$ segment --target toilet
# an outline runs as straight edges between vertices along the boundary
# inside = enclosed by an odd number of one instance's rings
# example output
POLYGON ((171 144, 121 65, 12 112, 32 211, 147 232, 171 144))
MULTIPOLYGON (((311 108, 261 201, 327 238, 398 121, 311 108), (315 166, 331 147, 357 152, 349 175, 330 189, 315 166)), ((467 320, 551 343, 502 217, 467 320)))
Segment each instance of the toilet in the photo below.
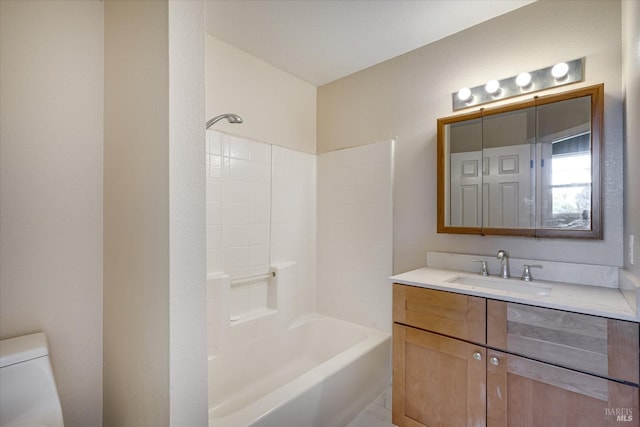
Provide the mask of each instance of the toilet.
POLYGON ((50 362, 46 337, 43 332, 2 340, 0 340, 0 427, 64 427, 62 412, 58 394, 50 362))

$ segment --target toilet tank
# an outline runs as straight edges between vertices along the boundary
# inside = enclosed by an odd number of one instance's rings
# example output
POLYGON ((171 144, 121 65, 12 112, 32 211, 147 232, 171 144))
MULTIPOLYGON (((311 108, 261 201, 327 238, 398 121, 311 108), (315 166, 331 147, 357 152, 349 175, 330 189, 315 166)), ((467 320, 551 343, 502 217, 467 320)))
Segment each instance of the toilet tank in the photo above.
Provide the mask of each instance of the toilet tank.
POLYGON ((45 334, 41 332, 0 341, 0 427, 46 426, 51 427, 63 427, 62 411, 50 362, 47 342, 45 334))

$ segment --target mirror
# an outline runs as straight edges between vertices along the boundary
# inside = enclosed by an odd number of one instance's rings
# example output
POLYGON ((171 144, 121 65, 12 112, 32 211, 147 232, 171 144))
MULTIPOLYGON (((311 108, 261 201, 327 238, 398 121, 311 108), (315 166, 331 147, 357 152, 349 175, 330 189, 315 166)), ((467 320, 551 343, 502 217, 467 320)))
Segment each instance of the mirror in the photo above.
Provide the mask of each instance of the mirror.
POLYGON ((602 238, 600 192, 600 146, 603 110, 603 84, 499 107, 438 119, 438 233, 583 238, 602 238))

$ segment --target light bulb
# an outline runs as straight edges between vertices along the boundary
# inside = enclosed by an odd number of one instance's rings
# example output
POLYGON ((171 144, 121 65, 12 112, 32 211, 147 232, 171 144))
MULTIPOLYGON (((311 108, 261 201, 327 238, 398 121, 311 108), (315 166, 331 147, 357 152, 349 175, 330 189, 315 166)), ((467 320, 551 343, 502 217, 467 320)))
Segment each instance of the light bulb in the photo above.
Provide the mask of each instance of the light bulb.
POLYGON ((469 88, 463 87, 465 88, 462 88, 458 91, 457 96, 459 100, 464 102, 470 100, 471 96, 471 91, 469 88))
POLYGON ((500 85, 498 81, 496 80, 491 80, 486 83, 485 87, 485 91, 490 94, 496 94, 500 89, 500 85))
POLYGON ((560 79, 567 75, 569 68, 568 64, 562 62, 553 66, 551 72, 552 76, 557 79, 560 79))
POLYGON ((531 74, 527 72, 523 72, 523 73, 518 74, 515 81, 518 86, 522 88, 524 88, 530 85, 532 79, 531 74))

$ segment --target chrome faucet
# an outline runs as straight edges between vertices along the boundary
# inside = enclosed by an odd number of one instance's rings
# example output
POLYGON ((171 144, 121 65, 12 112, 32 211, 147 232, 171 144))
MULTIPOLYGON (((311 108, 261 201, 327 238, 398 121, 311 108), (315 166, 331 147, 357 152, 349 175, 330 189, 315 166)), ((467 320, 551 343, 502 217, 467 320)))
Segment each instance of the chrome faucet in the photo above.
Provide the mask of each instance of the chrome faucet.
POLYGON ((501 263, 499 276, 502 278, 506 279, 510 277, 509 273, 508 258, 508 254, 507 252, 503 250, 499 250, 497 254, 497 258, 501 263))

